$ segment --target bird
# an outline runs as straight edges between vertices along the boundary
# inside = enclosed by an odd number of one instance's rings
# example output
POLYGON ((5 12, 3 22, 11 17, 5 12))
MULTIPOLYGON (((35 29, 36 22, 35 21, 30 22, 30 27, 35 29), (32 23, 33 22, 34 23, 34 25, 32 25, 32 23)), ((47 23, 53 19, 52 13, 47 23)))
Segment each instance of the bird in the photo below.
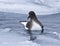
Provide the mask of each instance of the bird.
POLYGON ((26 18, 30 20, 28 21, 20 21, 22 25, 23 24, 28 33, 29 35, 30 33, 30 40, 33 40, 37 38, 35 37, 34 39, 32 35, 32 30, 37 30, 41 31, 41 35, 44 31, 44 27, 42 23, 38 20, 36 15, 34 11, 30 11, 28 14, 30 15, 26 18))

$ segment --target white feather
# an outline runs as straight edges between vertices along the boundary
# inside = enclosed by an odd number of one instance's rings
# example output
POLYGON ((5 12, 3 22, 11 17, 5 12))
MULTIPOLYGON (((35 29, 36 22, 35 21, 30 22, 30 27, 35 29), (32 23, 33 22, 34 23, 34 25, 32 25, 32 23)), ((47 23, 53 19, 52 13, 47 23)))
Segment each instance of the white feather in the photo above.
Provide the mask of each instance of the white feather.
POLYGON ((23 21, 22 20, 21 25, 22 23, 27 31, 28 29, 26 26, 27 22, 23 21))
POLYGON ((31 30, 42 30, 40 25, 34 21, 32 21, 32 26, 31 30))
MULTIPOLYGON (((38 24, 34 21, 32 21, 32 26, 31 30, 42 30, 40 25, 38 24)), ((26 28, 27 21, 22 21, 21 24, 23 24, 26 30, 28 30, 27 26, 26 28)))

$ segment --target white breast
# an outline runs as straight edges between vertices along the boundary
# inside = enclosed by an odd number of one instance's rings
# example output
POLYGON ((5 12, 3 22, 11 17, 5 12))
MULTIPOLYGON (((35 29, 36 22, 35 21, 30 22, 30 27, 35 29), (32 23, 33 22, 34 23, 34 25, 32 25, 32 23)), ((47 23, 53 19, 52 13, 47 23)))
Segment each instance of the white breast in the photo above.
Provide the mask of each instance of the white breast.
MULTIPOLYGON (((31 30, 42 30, 40 25, 38 24, 34 21, 32 21, 32 26, 31 30)), ((27 22, 22 21, 21 24, 23 24, 26 30, 28 30, 28 28, 26 26, 27 22)))
POLYGON ((37 23, 34 21, 32 22, 32 26, 31 30, 42 30, 41 26, 37 23))

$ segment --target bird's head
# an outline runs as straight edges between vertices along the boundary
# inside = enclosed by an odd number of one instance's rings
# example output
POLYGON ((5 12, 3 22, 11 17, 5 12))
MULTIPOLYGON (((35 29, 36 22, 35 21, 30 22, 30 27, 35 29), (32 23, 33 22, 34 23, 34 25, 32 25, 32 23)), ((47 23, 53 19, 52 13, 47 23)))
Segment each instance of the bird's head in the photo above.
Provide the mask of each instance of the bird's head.
POLYGON ((32 19, 36 17, 36 16, 34 11, 30 11, 29 13, 28 20, 29 18, 32 19))

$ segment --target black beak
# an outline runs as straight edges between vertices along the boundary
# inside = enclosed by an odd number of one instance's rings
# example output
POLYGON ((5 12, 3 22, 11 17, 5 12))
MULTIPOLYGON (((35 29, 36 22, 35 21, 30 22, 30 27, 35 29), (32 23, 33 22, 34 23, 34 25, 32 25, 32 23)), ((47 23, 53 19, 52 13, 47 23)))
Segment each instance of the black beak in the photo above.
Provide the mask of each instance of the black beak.
POLYGON ((29 16, 26 18, 29 19, 31 17, 29 16))

